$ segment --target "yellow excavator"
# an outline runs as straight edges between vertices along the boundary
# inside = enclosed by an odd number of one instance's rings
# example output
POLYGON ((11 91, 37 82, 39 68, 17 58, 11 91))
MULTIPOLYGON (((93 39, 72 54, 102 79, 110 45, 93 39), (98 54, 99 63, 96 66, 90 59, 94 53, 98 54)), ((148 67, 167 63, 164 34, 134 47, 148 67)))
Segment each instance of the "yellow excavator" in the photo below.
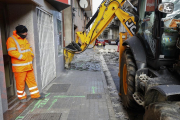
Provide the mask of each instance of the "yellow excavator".
POLYGON ((180 120, 180 7, 180 0, 138 0, 138 6, 137 10, 128 0, 104 0, 96 13, 92 18, 86 27, 87 29, 94 20, 95 21, 89 33, 83 32, 77 32, 77 37, 76 42, 73 42, 67 46, 64 51, 66 66, 70 63, 74 55, 80 53, 84 51, 88 48, 89 44, 92 44, 101 33, 107 26, 115 16, 119 19, 122 24, 123 24, 127 31, 132 37, 124 41, 120 38, 119 61, 120 93, 118 94, 121 96, 122 102, 125 108, 137 111, 138 110, 145 110, 143 120, 180 120), (122 7, 125 2, 129 2, 133 10, 133 14, 129 13, 122 9, 122 7), (78 43, 79 37, 81 40, 81 44, 78 43))
MULTIPOLYGON (((103 31, 109 24, 113 19, 116 15, 118 18, 125 27, 131 36, 135 35, 136 26, 135 17, 130 13, 126 12, 120 8, 125 4, 126 0, 104 0, 100 6, 95 14, 86 26, 86 29, 88 29, 93 22, 95 22, 94 23, 88 34, 85 31, 81 32, 76 32, 77 37, 75 42, 70 43, 69 45, 65 47, 64 53, 65 59, 65 67, 68 68, 68 67, 71 62, 73 58, 74 54, 79 54, 86 50, 87 49, 89 45, 94 43, 96 39, 103 31), (81 44, 79 43, 79 39, 81 40, 81 44)), ((127 0, 133 8, 135 12, 136 10, 136 8, 127 0)))

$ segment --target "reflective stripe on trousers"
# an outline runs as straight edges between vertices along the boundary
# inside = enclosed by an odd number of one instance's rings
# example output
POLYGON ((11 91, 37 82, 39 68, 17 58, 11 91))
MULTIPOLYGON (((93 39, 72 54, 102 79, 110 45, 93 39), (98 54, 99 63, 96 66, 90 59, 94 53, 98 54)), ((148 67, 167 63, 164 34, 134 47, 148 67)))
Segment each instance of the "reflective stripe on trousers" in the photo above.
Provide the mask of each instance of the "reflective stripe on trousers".
POLYGON ((17 89, 17 93, 23 94, 22 93, 24 92, 22 91, 18 91, 17 89))
POLYGON ((40 92, 39 91, 38 89, 37 91, 31 92, 29 93, 32 95, 40 92))
POLYGON ((29 90, 32 90, 37 88, 37 86, 29 88, 29 90))
POLYGON ((23 95, 18 95, 18 98, 21 99, 21 98, 26 96, 26 92, 24 92, 23 95))

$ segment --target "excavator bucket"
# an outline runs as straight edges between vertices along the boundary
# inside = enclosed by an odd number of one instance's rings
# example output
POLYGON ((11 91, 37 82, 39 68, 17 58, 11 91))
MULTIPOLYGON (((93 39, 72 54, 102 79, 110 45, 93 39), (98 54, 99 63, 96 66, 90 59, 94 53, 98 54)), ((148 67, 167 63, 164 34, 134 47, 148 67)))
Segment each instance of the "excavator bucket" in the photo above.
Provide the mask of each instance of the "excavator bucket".
POLYGON ((68 68, 69 68, 69 65, 73 59, 75 52, 83 51, 82 50, 80 46, 80 44, 78 44, 73 41, 69 44, 69 45, 64 48, 65 63, 65 67, 68 68))
POLYGON ((68 45, 64 48, 65 64, 65 68, 69 68, 69 66, 72 60, 73 60, 74 54, 78 53, 76 54, 80 53, 86 49, 88 45, 86 42, 86 38, 87 36, 85 32, 76 32, 77 37, 76 38, 76 42, 73 41, 68 45), (80 39, 81 43, 80 45, 79 41, 80 39))

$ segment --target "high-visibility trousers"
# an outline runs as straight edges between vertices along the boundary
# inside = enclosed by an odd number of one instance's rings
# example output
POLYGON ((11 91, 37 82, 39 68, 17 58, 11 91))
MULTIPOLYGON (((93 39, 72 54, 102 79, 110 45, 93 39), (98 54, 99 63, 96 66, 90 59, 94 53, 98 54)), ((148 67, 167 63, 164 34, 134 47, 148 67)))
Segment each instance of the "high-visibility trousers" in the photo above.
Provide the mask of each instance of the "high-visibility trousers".
POLYGON ((37 85, 36 81, 35 80, 34 71, 32 70, 29 71, 23 72, 18 72, 14 73, 16 82, 17 94, 17 95, 20 100, 22 99, 26 99, 27 97, 27 96, 24 90, 25 90, 25 81, 29 89, 31 96, 31 98, 36 98, 40 97, 39 91, 37 85))

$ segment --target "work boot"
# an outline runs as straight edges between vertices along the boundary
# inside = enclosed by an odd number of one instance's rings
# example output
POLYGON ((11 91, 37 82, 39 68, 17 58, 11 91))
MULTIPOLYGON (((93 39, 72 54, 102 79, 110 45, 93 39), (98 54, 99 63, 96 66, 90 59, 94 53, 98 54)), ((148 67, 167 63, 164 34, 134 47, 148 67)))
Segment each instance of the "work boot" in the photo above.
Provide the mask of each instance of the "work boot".
POLYGON ((26 103, 28 101, 25 99, 21 99, 20 102, 22 103, 26 103))
POLYGON ((41 100, 45 99, 45 94, 44 93, 40 93, 40 97, 38 98, 34 98, 37 100, 41 100))
POLYGON ((37 100, 44 100, 45 98, 46 97, 41 95, 39 98, 34 98, 37 100))
POLYGON ((72 41, 73 48, 74 46, 78 51, 82 51, 81 47, 76 43, 76 42, 72 41))
POLYGON ((65 49, 75 52, 79 51, 74 47, 72 43, 69 44, 69 45, 65 47, 65 49))

